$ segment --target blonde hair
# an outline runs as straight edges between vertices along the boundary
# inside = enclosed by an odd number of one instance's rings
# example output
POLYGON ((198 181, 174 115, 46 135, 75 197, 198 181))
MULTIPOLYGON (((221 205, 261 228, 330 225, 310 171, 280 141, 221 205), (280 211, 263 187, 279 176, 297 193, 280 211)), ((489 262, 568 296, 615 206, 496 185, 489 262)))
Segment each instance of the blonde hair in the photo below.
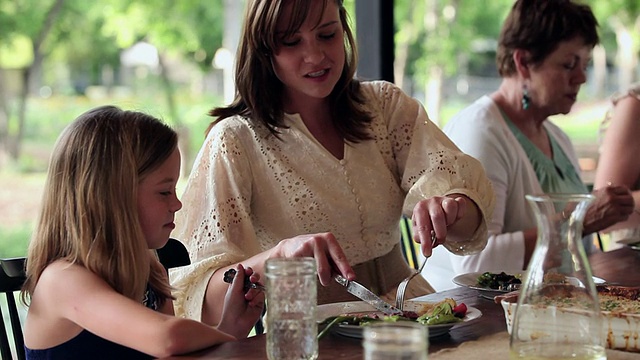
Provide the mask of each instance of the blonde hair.
POLYGON ((53 262, 60 259, 85 267, 103 279, 117 292, 140 303, 148 284, 156 293, 161 304, 171 296, 170 289, 154 254, 148 247, 140 225, 137 209, 137 190, 139 182, 167 159, 177 146, 177 133, 154 117, 139 112, 125 111, 113 106, 105 106, 93 109, 81 115, 63 131, 56 143, 51 156, 39 219, 29 246, 26 271, 27 277, 22 294, 22 301, 27 304, 44 269, 53 262))
MULTIPOLYGON (((320 0, 251 0, 247 7, 242 30, 241 42, 237 50, 235 78, 237 92, 234 100, 229 106, 215 108, 208 113, 217 118, 210 125, 206 133, 218 122, 228 117, 239 115, 250 118, 265 125, 277 137, 279 127, 284 129, 283 119, 284 115, 283 102, 284 86, 274 72, 271 60, 271 56, 277 48, 280 36, 276 32, 276 25, 283 11, 285 3, 293 2, 292 17, 286 29, 284 38, 298 31, 308 16, 314 3, 320 0)), ((344 31, 345 62, 341 76, 331 94, 331 113, 334 125, 340 134, 349 141, 356 142, 372 138, 365 128, 371 120, 370 114, 363 109, 364 98, 360 91, 360 82, 354 78, 358 61, 358 56, 356 42, 349 24, 349 18, 342 0, 321 0, 323 13, 329 2, 333 1, 338 6, 340 21, 344 31)))

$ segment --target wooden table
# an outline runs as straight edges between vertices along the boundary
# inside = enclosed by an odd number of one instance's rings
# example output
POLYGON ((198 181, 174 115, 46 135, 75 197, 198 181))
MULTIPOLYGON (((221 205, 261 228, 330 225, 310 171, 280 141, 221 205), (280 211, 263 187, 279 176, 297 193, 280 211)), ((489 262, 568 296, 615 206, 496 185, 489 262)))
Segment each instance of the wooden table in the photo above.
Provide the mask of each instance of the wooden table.
POLYGON ((616 250, 608 252, 592 254, 589 258, 590 263, 593 271, 593 275, 601 278, 613 284, 627 286, 640 286, 640 252, 625 246, 616 250))
MULTIPOLYGON (((422 301, 439 301, 445 298, 450 297, 480 310, 483 315, 479 318, 468 323, 459 325, 450 330, 449 334, 430 339, 429 352, 435 352, 445 348, 456 347, 465 342, 496 333, 506 331, 506 324, 502 307, 491 300, 480 297, 476 290, 460 287, 454 289, 424 296, 416 299, 422 301)), ((630 286, 640 286, 640 252, 625 247, 610 252, 593 254, 590 259, 594 275, 602 278, 609 282, 630 286)), ((225 343, 190 355, 176 357, 172 359, 266 359, 265 335, 260 335, 237 341, 225 343)), ((319 359, 363 359, 361 340, 344 337, 339 335, 330 334, 319 340, 319 359)))

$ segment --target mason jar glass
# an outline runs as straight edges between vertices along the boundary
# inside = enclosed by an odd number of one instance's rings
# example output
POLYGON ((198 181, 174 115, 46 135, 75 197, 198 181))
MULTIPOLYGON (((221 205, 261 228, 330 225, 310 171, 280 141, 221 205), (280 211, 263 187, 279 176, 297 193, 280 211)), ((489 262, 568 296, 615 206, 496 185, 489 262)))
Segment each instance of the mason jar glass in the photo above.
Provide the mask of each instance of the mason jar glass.
POLYGON ((405 321, 399 321, 397 322, 384 322, 368 324, 363 330, 364 360, 426 360, 428 347, 428 330, 427 326, 415 322, 405 321))
POLYGON ((318 354, 316 311, 317 301, 317 273, 314 258, 278 258, 267 260, 266 265, 267 309, 266 320, 267 352, 268 359, 273 360, 316 359, 318 354))

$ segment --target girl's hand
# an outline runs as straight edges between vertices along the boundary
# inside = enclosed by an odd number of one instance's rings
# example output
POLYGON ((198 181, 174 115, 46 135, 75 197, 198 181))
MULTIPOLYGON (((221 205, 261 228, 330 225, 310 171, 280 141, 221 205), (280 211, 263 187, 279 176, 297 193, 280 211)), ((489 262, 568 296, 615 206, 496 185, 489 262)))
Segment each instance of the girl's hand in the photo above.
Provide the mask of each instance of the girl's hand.
POLYGON ((445 242, 448 234, 448 228, 454 224, 464 216, 467 206, 467 198, 463 196, 450 197, 446 196, 436 196, 418 202, 414 208, 412 218, 412 224, 414 241, 421 244, 421 251, 426 257, 430 256, 434 247, 445 242), (435 235, 436 241, 432 247, 432 230, 435 235))
POLYGON ((311 257, 315 258, 318 275, 321 284, 325 286, 331 283, 333 276, 338 273, 350 280, 355 280, 355 273, 349 264, 343 251, 333 234, 329 233, 301 235, 293 238, 282 240, 273 250, 271 257, 281 257, 285 258, 302 257, 311 257))
POLYGON ((221 320, 218 326, 219 330, 234 336, 239 339, 247 336, 261 315, 264 307, 265 295, 263 291, 256 289, 250 289, 245 294, 244 289, 244 284, 245 276, 248 276, 251 282, 258 283, 260 278, 259 274, 253 272, 251 268, 243 269, 245 268, 239 263, 236 268, 236 275, 228 289, 225 297, 223 311, 221 320))

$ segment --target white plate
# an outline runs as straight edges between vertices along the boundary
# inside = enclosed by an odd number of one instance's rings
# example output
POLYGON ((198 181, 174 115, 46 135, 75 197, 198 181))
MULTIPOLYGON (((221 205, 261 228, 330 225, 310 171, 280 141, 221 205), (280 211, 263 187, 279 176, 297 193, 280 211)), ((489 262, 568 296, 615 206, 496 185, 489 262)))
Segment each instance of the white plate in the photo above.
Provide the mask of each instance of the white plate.
MULTIPOLYGON (((478 278, 485 272, 475 272, 458 275, 451 280, 457 285, 477 290, 488 293, 494 293, 496 294, 507 293, 508 291, 479 286, 477 282, 478 278)), ((513 271, 503 271, 507 274, 522 278, 523 274, 523 271, 519 270, 513 271)), ((501 273, 499 272, 491 272, 494 273, 501 273)))
POLYGON ((632 239, 629 239, 619 240, 618 243, 626 246, 634 250, 640 251, 640 241, 636 238, 632 239))
POLYGON ((633 244, 628 244, 627 246, 634 250, 640 250, 640 243, 631 243, 633 244))
MULTIPOLYGON (((360 301, 333 303, 317 306, 317 321, 321 322, 330 317, 346 314, 359 313, 367 313, 378 312, 374 307, 365 302, 360 301)), ((433 325, 428 326, 429 337, 434 337, 443 335, 449 332, 452 327, 466 323, 482 316, 480 310, 468 306, 466 315, 461 322, 433 325)), ((357 325, 339 324, 333 327, 331 331, 344 336, 356 338, 362 338, 362 327, 357 325)), ((404 310, 411 311, 415 311, 423 308, 425 302, 407 301, 405 303, 404 310)))
MULTIPOLYGON (((507 290, 493 289, 486 287, 479 286, 477 282, 478 277, 485 272, 476 272, 472 273, 469 273, 458 275, 451 280, 457 285, 477 290, 487 294, 498 294, 507 293, 507 290)), ((524 280, 524 271, 504 271, 506 274, 516 276, 523 280, 524 280)), ((604 279, 597 277, 593 276, 594 284, 602 284, 606 282, 604 279)), ((498 272, 491 272, 494 273, 500 273, 498 272)))

